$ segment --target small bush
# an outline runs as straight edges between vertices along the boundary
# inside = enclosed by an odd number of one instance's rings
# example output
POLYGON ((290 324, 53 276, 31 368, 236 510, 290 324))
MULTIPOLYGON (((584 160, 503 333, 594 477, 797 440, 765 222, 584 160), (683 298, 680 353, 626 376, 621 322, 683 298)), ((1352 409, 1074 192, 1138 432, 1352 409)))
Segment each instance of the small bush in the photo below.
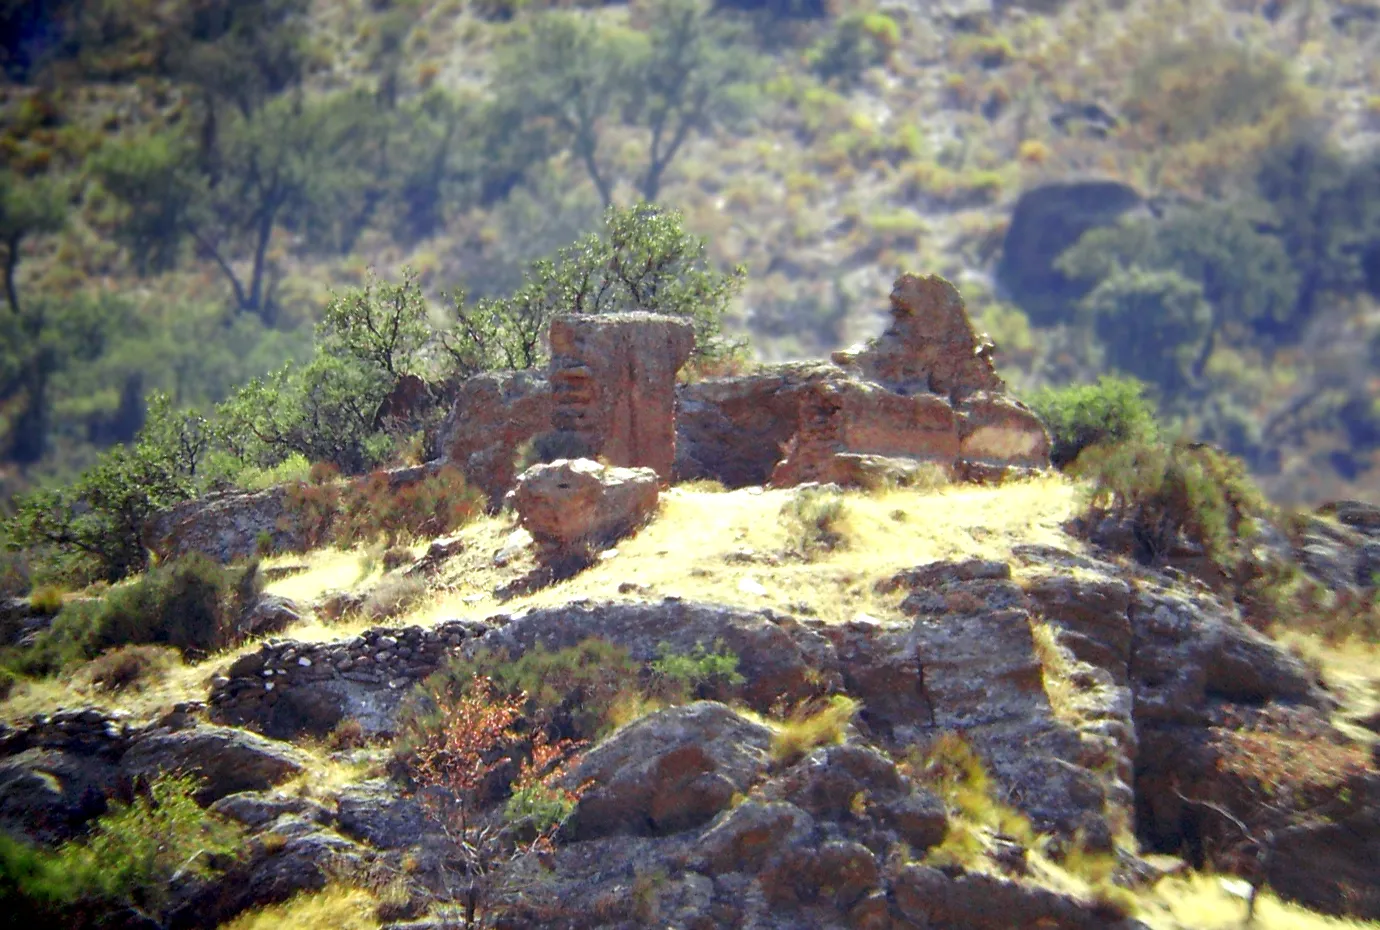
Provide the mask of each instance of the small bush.
POLYGON ((381 561, 382 567, 385 572, 391 572, 413 561, 413 555, 411 550, 404 546, 396 546, 388 549, 384 552, 381 561))
POLYGON ((372 620, 378 621, 401 616, 409 609, 414 606, 425 596, 427 589, 425 582, 421 579, 392 576, 384 579, 368 593, 362 606, 363 613, 372 620))
POLYGON ((11 651, 4 662, 15 671, 31 675, 52 675, 71 663, 95 658, 107 650, 128 645, 155 644, 171 646, 187 657, 198 657, 233 645, 237 638, 237 621, 262 590, 257 562, 238 568, 224 567, 198 553, 154 569, 133 582, 110 589, 102 600, 69 604, 30 647, 11 651))
POLYGON ((706 650, 703 644, 697 644, 690 654, 675 654, 669 643, 661 643, 658 648, 658 658, 651 663, 654 691, 677 704, 692 699, 710 699, 744 683, 746 678, 738 672, 739 657, 725 648, 722 641, 717 641, 712 652, 706 650))
POLYGON ((133 645, 119 648, 106 653, 93 660, 86 669, 94 686, 106 691, 122 691, 135 686, 142 688, 153 680, 164 676, 177 661, 176 653, 166 647, 147 645, 133 645))
POLYGON ((383 540, 390 547, 404 540, 434 538, 454 531, 482 513, 486 502, 483 494, 468 485, 460 469, 448 466, 419 481, 394 488, 387 473, 377 472, 344 485, 299 483, 289 486, 285 518, 300 530, 307 548, 315 548, 331 542, 344 547, 383 540))
POLYGON ((1207 445, 1180 440, 1170 443, 1137 441, 1091 447, 1080 457, 1074 474, 1092 482, 1086 518, 1094 525, 1106 517, 1129 522, 1144 562, 1162 562, 1181 539, 1197 546, 1216 567, 1231 577, 1249 554, 1248 540, 1256 533, 1256 520, 1269 514, 1267 502, 1240 460, 1207 445))
POLYGON ((50 584, 36 587, 30 596, 30 605, 33 610, 46 615, 52 615, 58 613, 64 605, 64 591, 60 586, 50 584))
POLYGON ((0 897, 11 920, 20 919, 42 926, 81 926, 86 917, 129 909, 158 917, 169 903, 169 883, 175 873, 208 875, 215 857, 232 851, 239 842, 238 830, 201 809, 192 798, 198 786, 190 777, 165 775, 154 781, 129 804, 116 804, 96 822, 90 833, 51 852, 34 849, 0 834, 0 897))
POLYGON ((797 492, 782 508, 781 514, 792 535, 793 543, 803 555, 810 556, 821 550, 831 551, 842 546, 846 542, 841 527, 846 511, 844 500, 838 492, 821 488, 808 488, 797 492))
POLYGON ((368 742, 366 734, 361 723, 355 719, 346 719, 338 723, 327 736, 326 743, 329 748, 334 751, 345 751, 364 747, 368 742))
POLYGON ((0 664, 0 702, 7 700, 11 693, 18 679, 14 672, 0 664))
POLYGON ((1132 379, 1105 376, 1095 385, 1083 385, 1039 391, 1029 399, 1030 405, 1044 422, 1051 435, 1051 462, 1061 469, 1073 464, 1084 449, 1099 443, 1112 444, 1129 441, 1152 441, 1158 433, 1154 407, 1144 396, 1144 385, 1132 379))
POLYGON ((514 661, 501 654, 478 653, 471 659, 458 658, 423 682, 409 712, 405 710, 399 732, 405 734, 430 727, 432 710, 465 695, 476 679, 483 679, 507 699, 522 695, 522 715, 561 736, 574 739, 598 738, 613 728, 614 709, 640 690, 639 665, 623 648, 593 637, 575 646, 557 651, 534 648, 514 661))
POLYGON ((902 769, 932 789, 963 818, 971 824, 989 827, 1015 839, 1030 847, 1035 843, 1035 833, 1028 819, 1018 811, 996 799, 992 782, 980 757, 968 741, 960 734, 948 730, 934 739, 925 750, 913 749, 902 769))
POLYGON ((784 721, 773 735, 769 755, 777 763, 788 765, 800 759, 816 747, 843 742, 847 727, 860 706, 859 701, 844 695, 831 695, 821 709, 809 712, 810 704, 793 714, 788 720, 784 721))

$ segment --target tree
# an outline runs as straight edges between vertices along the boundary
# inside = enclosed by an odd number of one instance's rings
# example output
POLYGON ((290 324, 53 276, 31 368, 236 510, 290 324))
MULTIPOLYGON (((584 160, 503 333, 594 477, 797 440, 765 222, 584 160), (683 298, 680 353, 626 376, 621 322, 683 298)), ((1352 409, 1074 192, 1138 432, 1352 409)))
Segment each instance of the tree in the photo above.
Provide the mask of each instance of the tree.
POLYGON ((1366 260, 1380 248, 1380 158, 1354 164, 1326 143, 1310 139, 1298 139, 1266 155, 1256 177, 1258 193, 1272 206, 1278 220, 1273 234, 1281 240, 1300 277, 1296 321, 1299 325, 1313 316, 1319 298, 1326 293, 1351 294, 1367 285, 1366 260))
POLYGON ((745 271, 741 267, 726 275, 709 266, 704 241, 687 233, 679 212, 644 203, 626 210, 611 209, 606 213, 604 235, 592 235, 533 264, 522 285, 510 298, 481 300, 468 307, 462 293, 454 298, 454 323, 441 339, 456 371, 467 374, 492 368, 530 368, 545 361, 543 339, 553 316, 564 313, 612 313, 639 310, 681 317, 693 324, 697 339, 696 353, 705 358, 728 350, 720 336, 721 322, 729 303, 741 287, 745 271))
POLYGON ((351 127, 341 117, 346 110, 338 97, 307 105, 297 94, 274 99, 250 116, 237 115, 226 121, 213 164, 197 153, 195 142, 176 130, 104 149, 91 162, 96 177, 128 208, 119 232, 141 270, 164 270, 175 265, 184 242, 190 239, 199 255, 212 260, 230 285, 238 308, 272 322, 275 313, 268 248, 278 223, 292 221, 306 226, 326 212, 351 180, 340 157, 343 137, 351 127))
POLYGON ((629 116, 649 133, 646 165, 637 182, 641 196, 648 203, 657 201, 664 174, 692 133, 709 133, 718 125, 735 121, 750 112, 754 99, 754 82, 761 74, 757 56, 746 40, 747 32, 739 25, 716 14, 705 0, 660 0, 651 7, 646 49, 637 76, 629 116))
POLYGON ((10 313, 17 317, 22 316, 17 285, 17 273, 24 241, 34 236, 58 231, 64 226, 67 211, 66 192, 61 184, 47 178, 23 178, 8 169, 0 171, 0 246, 4 246, 4 290, 10 313))
POLYGON ((330 354, 350 357, 394 381, 406 374, 417 374, 423 352, 431 342, 432 330, 428 321, 428 308, 417 279, 416 272, 408 268, 400 285, 381 282, 371 273, 365 287, 333 296, 326 309, 318 331, 319 345, 330 354))
POLYGON ((1173 271, 1150 271, 1136 266, 1116 270, 1081 301, 1081 310, 1093 319, 1096 330, 1107 348, 1108 362, 1119 370, 1156 384, 1172 395, 1183 388, 1191 379, 1195 360, 1200 357, 1212 331, 1212 313, 1200 285, 1173 271))
POLYGON ((602 26, 579 14, 556 10, 536 17, 526 34, 502 52, 497 83, 501 90, 495 109, 500 124, 518 126, 544 125, 549 128, 548 148, 568 149, 586 169, 606 208, 612 204, 617 170, 600 152, 610 122, 618 118, 648 133, 645 164, 633 174, 642 199, 656 201, 667 169, 693 133, 703 133, 748 111, 752 98, 752 81, 759 73, 756 53, 745 41, 746 33, 714 13, 704 0, 656 0, 650 11, 646 33, 602 26))
POLYGON ((581 161, 607 208, 613 202, 612 169, 602 162, 599 149, 605 125, 625 103, 639 64, 640 37, 626 29, 605 29, 578 12, 552 11, 536 17, 524 35, 500 52, 496 85, 500 90, 495 106, 502 123, 548 123, 553 144, 569 150, 581 161))
MULTIPOLYGON (((1107 310, 1112 292, 1138 293, 1143 300, 1151 296, 1146 288, 1161 288, 1162 310, 1172 310, 1178 317, 1169 328, 1184 326, 1196 313, 1183 287, 1164 278, 1154 281, 1141 275, 1135 282, 1127 275, 1133 267, 1146 272, 1169 272, 1199 288, 1209 312, 1206 329, 1198 339, 1196 322, 1180 332, 1184 338, 1193 338, 1197 349, 1187 369, 1191 381, 1199 381, 1219 338, 1226 332, 1245 334, 1276 321, 1290 320, 1297 307, 1299 279, 1279 238, 1259 230, 1249 213, 1239 205, 1227 203, 1177 209, 1159 221, 1142 219, 1088 232, 1056 262, 1059 269, 1071 277, 1108 284, 1094 303, 1107 310)), ((1112 343, 1119 343, 1127 360, 1136 356, 1136 342, 1129 329, 1104 331, 1112 343)), ((1086 308, 1094 305, 1092 292, 1083 300, 1086 308)), ((1151 380, 1166 384, 1164 379, 1147 376, 1151 380)), ((1132 325, 1149 325, 1142 319, 1132 325)))
POLYGON ((46 178, 26 179, 4 169, 0 174, 0 243, 4 249, 4 287, 8 311, 7 318, 0 318, 0 332, 8 331, 6 342, 13 347, 0 358, 0 404, 22 393, 23 397, 10 434, 10 458, 29 465, 41 458, 46 445, 49 412, 48 385, 57 362, 52 347, 45 343, 46 316, 44 303, 39 301, 28 307, 21 307, 17 279, 23 244, 30 237, 58 231, 66 223, 66 192, 61 184, 46 178))

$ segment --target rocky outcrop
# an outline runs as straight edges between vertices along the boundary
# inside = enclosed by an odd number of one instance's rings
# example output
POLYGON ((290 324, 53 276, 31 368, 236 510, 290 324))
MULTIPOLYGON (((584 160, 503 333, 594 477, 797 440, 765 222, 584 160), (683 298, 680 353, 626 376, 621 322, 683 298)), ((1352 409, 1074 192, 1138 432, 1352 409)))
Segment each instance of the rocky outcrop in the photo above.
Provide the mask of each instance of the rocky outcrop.
MULTIPOLYGON (((177 505, 157 515, 149 521, 145 531, 151 549, 163 560, 173 560, 197 551, 223 564, 248 559, 260 552, 264 541, 273 552, 302 551, 314 543, 309 532, 317 532, 298 519, 294 501, 297 485, 285 485, 257 492, 233 492, 214 494, 177 505)), ((390 492, 418 482, 436 474, 441 462, 381 470, 390 492)))
POLYGON ((481 374, 464 381, 458 388, 452 408, 439 430, 437 442, 441 460, 455 465, 463 471, 468 481, 488 495, 490 505, 496 509, 514 485, 519 448, 534 437, 550 429, 554 404, 551 384, 543 377, 530 371, 504 371, 481 374))
POLYGON ((266 538, 274 551, 298 551, 306 548, 308 541, 305 531, 290 518, 289 487, 283 486, 256 492, 233 492, 213 495, 180 504, 154 517, 148 528, 149 547, 163 559, 175 559, 194 552, 200 552, 221 563, 250 558, 258 552, 260 538, 266 538))
POLYGON ((665 483, 671 479, 675 453, 675 376, 694 350, 694 332, 688 322, 647 313, 561 315, 552 321, 549 334, 552 356, 549 379, 553 395, 552 428, 580 437, 592 457, 598 456, 616 466, 651 468, 665 483))
POLYGON ((109 798, 127 796, 131 787, 165 774, 189 774, 201 780, 198 798, 205 804, 235 792, 264 789, 301 772, 306 760, 295 747, 238 730, 189 722, 135 726, 125 717, 89 707, 35 718, 28 726, 8 731, 0 741, 0 829, 48 842, 57 842, 77 834, 90 819, 104 812, 109 798))
POLYGON ((659 494, 658 475, 652 468, 628 468, 610 467, 586 459, 563 460, 534 466, 522 474, 511 497, 522 525, 532 537, 547 560, 568 556, 587 556, 608 546, 644 522, 656 510, 659 494))
POLYGON ((1058 310, 1082 294, 1083 285, 1067 278, 1054 266, 1057 258, 1090 229, 1114 224, 1123 215, 1142 207, 1144 201, 1136 190, 1120 182, 1100 180, 1075 180, 1037 186, 1023 193, 1017 202, 1003 243, 1002 256, 997 268, 997 281, 1039 323, 1055 323, 1058 310))
POLYGON ((590 782, 593 787, 581 798, 575 814, 575 834, 582 839, 618 834, 655 836, 677 832, 704 824, 729 805, 734 795, 746 793, 766 770, 772 731, 739 715, 720 703, 699 702, 649 715, 618 731, 613 737, 588 753, 570 779, 574 786, 590 782))
POLYGON ((198 800, 205 805, 237 792, 262 790, 301 773, 307 763, 306 757, 293 746, 235 728, 202 725, 183 730, 151 731, 142 734, 120 760, 121 774, 134 781, 148 781, 163 773, 184 773, 199 779, 198 800))
POLYGON ((50 626, 54 615, 34 607, 28 598, 0 598, 0 646, 18 645, 25 642, 38 633, 50 626))

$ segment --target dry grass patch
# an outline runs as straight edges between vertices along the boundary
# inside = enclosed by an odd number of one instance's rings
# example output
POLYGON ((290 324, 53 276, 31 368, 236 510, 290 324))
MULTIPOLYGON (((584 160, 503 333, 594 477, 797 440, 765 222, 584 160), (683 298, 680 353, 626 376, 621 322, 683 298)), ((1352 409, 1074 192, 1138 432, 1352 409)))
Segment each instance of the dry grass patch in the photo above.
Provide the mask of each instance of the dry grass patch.
POLYGON ((1380 930, 1380 922, 1350 920, 1322 915, 1297 905, 1282 901, 1268 890, 1262 891, 1257 901, 1255 921, 1246 923, 1246 902, 1223 886, 1221 877, 1205 873, 1164 879, 1139 895, 1140 919, 1156 930, 1292 930, 1380 930))
POLYGON ((1079 551, 1083 546, 1060 528, 1079 509, 1078 487, 1060 476, 1047 476, 999 487, 954 486, 937 489, 888 489, 873 493, 852 491, 841 494, 847 544, 814 551, 807 562, 795 547, 797 526, 782 518, 782 510, 796 498, 796 490, 743 489, 727 492, 679 486, 664 493, 659 516, 639 533, 617 544, 617 554, 563 583, 502 604, 492 597, 492 587, 515 575, 516 565, 496 570, 491 558, 514 525, 495 518, 465 530, 487 534, 487 546, 475 545, 446 567, 452 590, 424 611, 409 614, 409 622, 434 622, 443 618, 558 605, 575 598, 602 600, 672 596, 800 613, 802 604, 825 621, 842 623, 863 612, 882 619, 895 615, 894 607, 871 591, 874 580, 929 561, 974 558, 1007 559, 1015 543, 1042 543, 1079 551), (619 592, 629 581, 639 587, 619 592))
POLYGON ((229 923, 222 926, 221 930, 296 930, 300 928, 330 928, 334 930, 375 930, 381 925, 375 914, 378 902, 373 895, 362 889, 338 885, 332 885, 319 892, 300 894, 284 903, 258 909, 241 915, 229 923))

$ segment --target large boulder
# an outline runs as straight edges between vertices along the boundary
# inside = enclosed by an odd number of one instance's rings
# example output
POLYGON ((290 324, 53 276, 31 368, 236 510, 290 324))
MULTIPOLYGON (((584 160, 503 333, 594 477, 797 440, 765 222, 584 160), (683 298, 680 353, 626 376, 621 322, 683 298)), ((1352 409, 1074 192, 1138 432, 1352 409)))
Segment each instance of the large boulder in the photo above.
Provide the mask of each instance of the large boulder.
POLYGON ((172 560, 198 551, 221 563, 250 558, 258 551, 260 539, 266 535, 275 551, 294 551, 304 549, 309 542, 303 530, 290 516, 289 490, 286 486, 255 492, 231 492, 214 495, 182 503, 156 516, 150 521, 147 532, 151 547, 163 560, 172 560))
POLYGON ((1090 229, 1114 224, 1124 215, 1143 206, 1144 201, 1135 189, 1120 182, 1105 180, 1074 180, 1038 186, 1023 193, 1017 202, 1003 245, 1002 257, 997 269, 997 281, 1035 322, 1056 323, 1061 308, 1082 296, 1085 286, 1068 278, 1054 266, 1058 257, 1090 229))
POLYGON ((745 793, 767 767, 771 730, 748 720, 721 704, 705 701, 652 714, 629 725, 586 755, 572 777, 573 784, 591 783, 576 809, 576 831, 582 839, 614 834, 661 835, 700 826, 727 807, 735 794, 745 793))
POLYGON ((108 795, 113 794, 119 783, 118 770, 107 761, 50 748, 33 748, 0 760, 0 831, 46 843, 57 843, 77 835, 88 820, 105 812, 108 795))
POLYGON ((513 493, 513 502, 522 524, 541 548, 551 553, 567 554, 593 550, 609 545, 641 524, 656 510, 659 494, 659 479, 654 469, 608 467, 587 459, 562 460, 534 466, 522 474, 513 493))
POLYGON ((293 746, 238 729, 219 726, 198 726, 183 730, 154 730, 142 735, 122 757, 120 767, 126 778, 148 781, 164 773, 187 773, 202 779, 198 797, 205 804, 238 792, 263 790, 301 773, 307 765, 307 757, 293 746))

